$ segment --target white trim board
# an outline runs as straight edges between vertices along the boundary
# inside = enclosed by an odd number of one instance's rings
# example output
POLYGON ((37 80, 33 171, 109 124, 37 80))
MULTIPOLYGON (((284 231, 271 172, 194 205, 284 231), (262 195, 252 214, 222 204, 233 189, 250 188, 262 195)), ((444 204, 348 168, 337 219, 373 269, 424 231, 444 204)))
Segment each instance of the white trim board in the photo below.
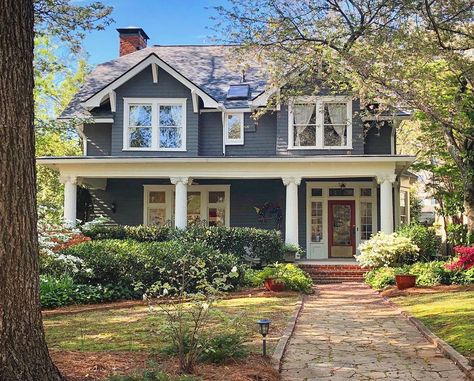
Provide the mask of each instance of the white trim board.
POLYGON ((158 57, 155 53, 151 53, 151 54, 122 75, 110 83, 102 89, 80 104, 88 110, 99 107, 102 102, 109 96, 110 92, 116 89, 138 74, 149 66, 153 64, 157 65, 183 84, 191 90, 193 90, 203 99, 204 107, 218 108, 221 105, 214 99, 189 80, 158 57))

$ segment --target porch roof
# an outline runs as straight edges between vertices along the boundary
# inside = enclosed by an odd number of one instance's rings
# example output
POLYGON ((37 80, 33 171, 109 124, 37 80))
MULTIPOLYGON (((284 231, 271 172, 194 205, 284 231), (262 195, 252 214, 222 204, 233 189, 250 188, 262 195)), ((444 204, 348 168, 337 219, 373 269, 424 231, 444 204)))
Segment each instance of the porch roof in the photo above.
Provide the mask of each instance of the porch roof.
POLYGON ((400 174, 408 168, 415 160, 415 156, 389 155, 320 155, 318 156, 296 157, 194 157, 167 158, 163 157, 131 157, 111 156, 93 157, 41 157, 37 159, 37 164, 46 166, 60 171, 63 176, 102 178, 125 178, 129 177, 162 178, 178 176, 187 176, 195 178, 270 178, 295 177, 306 178, 379 176, 390 174, 400 174))

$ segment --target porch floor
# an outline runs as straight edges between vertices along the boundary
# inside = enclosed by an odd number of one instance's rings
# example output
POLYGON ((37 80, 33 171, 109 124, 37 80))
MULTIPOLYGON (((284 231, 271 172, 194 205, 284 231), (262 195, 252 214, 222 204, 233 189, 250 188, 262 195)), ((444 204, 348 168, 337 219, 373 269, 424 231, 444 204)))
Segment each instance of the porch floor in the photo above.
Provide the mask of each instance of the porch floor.
POLYGON ((296 263, 300 265, 342 265, 357 265, 357 261, 355 259, 347 258, 330 258, 326 259, 305 259, 297 260, 296 263))

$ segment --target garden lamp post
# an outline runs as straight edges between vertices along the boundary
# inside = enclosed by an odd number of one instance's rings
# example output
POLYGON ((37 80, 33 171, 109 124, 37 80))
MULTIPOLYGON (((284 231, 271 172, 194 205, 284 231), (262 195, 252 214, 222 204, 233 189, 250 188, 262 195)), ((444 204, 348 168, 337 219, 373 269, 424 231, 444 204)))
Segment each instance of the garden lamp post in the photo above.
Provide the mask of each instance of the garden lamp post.
POLYGON ((263 338, 263 343, 262 352, 263 356, 266 356, 266 337, 268 333, 271 321, 267 319, 262 319, 257 321, 260 327, 260 332, 263 338))

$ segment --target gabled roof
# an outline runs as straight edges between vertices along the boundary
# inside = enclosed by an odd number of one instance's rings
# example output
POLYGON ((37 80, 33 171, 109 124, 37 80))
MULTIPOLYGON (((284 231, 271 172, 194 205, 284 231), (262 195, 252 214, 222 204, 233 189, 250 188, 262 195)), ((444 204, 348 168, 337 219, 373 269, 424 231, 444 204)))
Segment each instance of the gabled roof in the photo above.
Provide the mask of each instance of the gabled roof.
POLYGON ((245 108, 249 107, 249 101, 260 94, 264 91, 266 82, 263 70, 256 65, 245 70, 245 81, 250 84, 250 97, 248 101, 226 101, 227 90, 231 84, 238 84, 241 80, 241 74, 240 69, 232 65, 232 52, 235 47, 219 45, 191 45, 189 46, 153 46, 134 52, 97 66, 86 79, 85 83, 61 115, 60 118, 86 118, 91 116, 82 103, 88 100, 124 75, 152 55, 157 57, 211 98, 227 108, 245 108))

